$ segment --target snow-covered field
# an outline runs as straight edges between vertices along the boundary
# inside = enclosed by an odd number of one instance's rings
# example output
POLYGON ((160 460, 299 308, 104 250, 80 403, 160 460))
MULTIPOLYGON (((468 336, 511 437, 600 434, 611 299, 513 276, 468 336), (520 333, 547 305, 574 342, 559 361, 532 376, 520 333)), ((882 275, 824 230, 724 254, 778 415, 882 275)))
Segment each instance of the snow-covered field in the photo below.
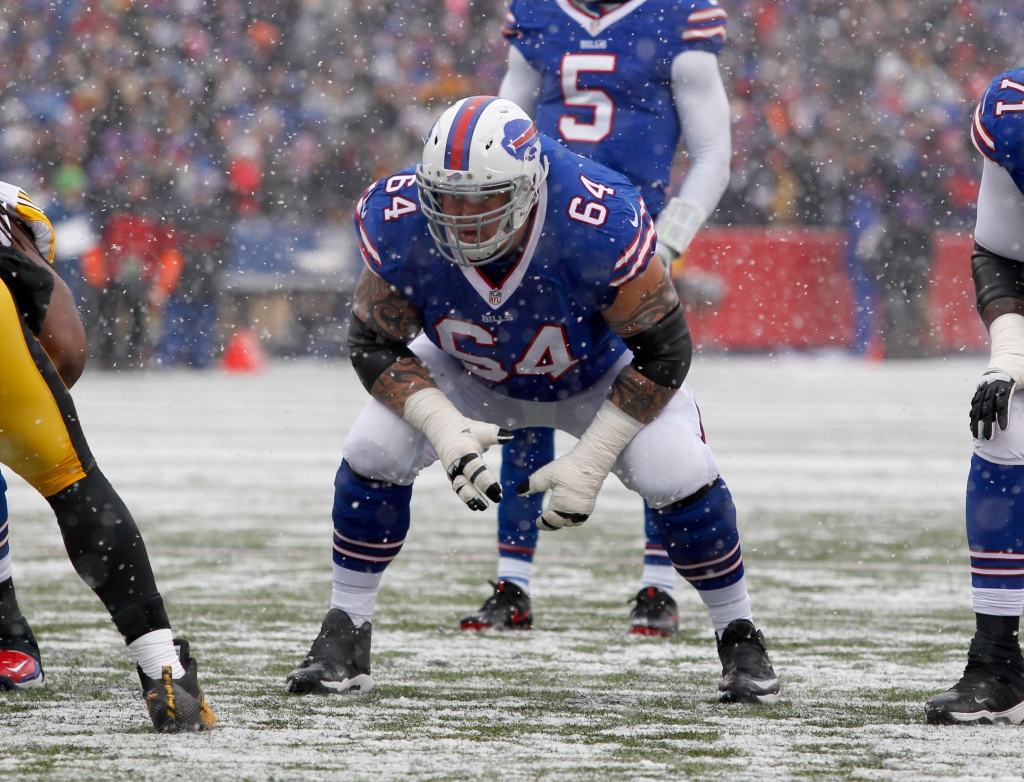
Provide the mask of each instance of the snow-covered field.
POLYGON ((714 699, 720 669, 707 619, 697 597, 680 581, 682 633, 670 641, 626 638, 627 599, 636 592, 642 546, 640 501, 611 478, 586 526, 542 537, 534 590, 537 630, 513 636, 460 634, 457 618, 480 604, 493 577, 493 515, 465 511, 435 465, 416 485, 410 541, 385 578, 374 630, 374 694, 349 698, 286 695, 283 678, 308 649, 329 599, 332 483, 344 435, 366 396, 346 363, 282 362, 257 377, 191 373, 89 374, 74 391, 93 451, 140 521, 177 632, 190 639, 220 727, 203 735, 157 736, 150 731, 129 657, 99 603, 74 575, 48 507, 8 471, 12 544, 21 603, 40 640, 49 682, 41 692, 0 695, 0 779, 527 780, 1023 779, 1022 728, 933 728, 923 724, 923 700, 958 679, 972 627, 962 505, 970 449, 966 406, 983 359, 870 364, 840 356, 698 357, 690 376, 722 471, 736 497, 755 612, 783 681, 784 701, 772 707, 721 706, 714 699))

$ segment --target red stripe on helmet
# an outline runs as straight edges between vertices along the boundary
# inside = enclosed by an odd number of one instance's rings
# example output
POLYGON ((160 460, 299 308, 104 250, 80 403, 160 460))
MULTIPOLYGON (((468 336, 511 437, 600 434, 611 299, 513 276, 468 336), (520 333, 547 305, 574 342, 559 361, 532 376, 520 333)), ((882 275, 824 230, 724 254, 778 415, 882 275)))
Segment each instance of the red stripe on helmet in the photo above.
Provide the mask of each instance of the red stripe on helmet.
POLYGON ((453 124, 447 145, 446 168, 464 170, 468 167, 468 155, 471 138, 470 128, 479 109, 485 104, 494 99, 490 96, 477 96, 467 100, 460 110, 453 124))

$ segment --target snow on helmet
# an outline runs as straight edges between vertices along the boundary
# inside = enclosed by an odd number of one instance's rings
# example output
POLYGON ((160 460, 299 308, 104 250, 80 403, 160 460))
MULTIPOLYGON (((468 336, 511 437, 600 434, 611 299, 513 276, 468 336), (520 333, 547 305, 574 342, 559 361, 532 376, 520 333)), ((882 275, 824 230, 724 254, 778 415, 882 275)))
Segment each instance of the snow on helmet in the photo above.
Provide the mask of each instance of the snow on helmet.
POLYGON ((535 126, 526 113, 511 101, 489 96, 477 96, 461 100, 446 110, 428 134, 421 163, 416 170, 420 206, 428 222, 430 232, 442 255, 454 263, 465 266, 482 265, 496 259, 511 246, 516 231, 526 223, 538 198, 540 186, 547 174, 547 162, 542 160, 540 139, 535 126), (488 197, 500 193, 508 193, 508 202, 498 208, 481 214, 457 216, 446 214, 442 208, 442 195, 470 198, 488 197), (460 240, 459 231, 475 228, 477 240, 470 242, 460 240), (484 241, 483 232, 495 225, 494 235, 484 241))

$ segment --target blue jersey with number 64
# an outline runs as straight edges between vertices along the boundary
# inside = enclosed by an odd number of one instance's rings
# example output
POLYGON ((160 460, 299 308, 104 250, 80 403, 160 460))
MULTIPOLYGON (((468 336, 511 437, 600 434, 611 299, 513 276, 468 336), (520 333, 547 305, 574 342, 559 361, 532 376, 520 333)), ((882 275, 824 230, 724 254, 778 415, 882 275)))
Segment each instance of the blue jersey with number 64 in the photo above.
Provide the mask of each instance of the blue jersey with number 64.
POLYGON ((461 267, 445 259, 437 250, 419 206, 413 167, 370 185, 356 206, 355 221, 360 250, 366 265, 422 311, 424 333, 434 344, 460 361, 469 374, 496 391, 518 399, 548 402, 568 398, 593 385, 626 349, 621 339, 611 331, 599 312, 612 304, 620 287, 643 272, 654 253, 656 240, 653 224, 642 198, 625 177, 595 162, 571 152, 549 138, 538 135, 542 154, 551 166, 520 252, 498 267, 461 267))
POLYGON ((725 42, 727 15, 715 0, 632 0, 611 9, 592 3, 576 4, 571 0, 512 0, 503 32, 544 79, 535 118, 538 129, 577 152, 624 173, 641 193, 655 216, 663 209, 672 161, 681 136, 671 88, 671 63, 677 55, 692 48, 719 54, 725 42))

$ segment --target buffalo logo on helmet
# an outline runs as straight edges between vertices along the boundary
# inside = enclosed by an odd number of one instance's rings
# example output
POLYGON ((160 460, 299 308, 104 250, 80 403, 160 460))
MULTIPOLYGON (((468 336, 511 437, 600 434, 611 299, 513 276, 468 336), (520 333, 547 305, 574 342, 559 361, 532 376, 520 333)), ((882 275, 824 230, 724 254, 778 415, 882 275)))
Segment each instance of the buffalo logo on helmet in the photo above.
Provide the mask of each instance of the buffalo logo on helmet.
POLYGON ((534 122, 524 119, 512 119, 504 125, 504 137, 502 141, 502 146, 510 155, 519 160, 533 160, 538 150, 538 134, 534 122))

